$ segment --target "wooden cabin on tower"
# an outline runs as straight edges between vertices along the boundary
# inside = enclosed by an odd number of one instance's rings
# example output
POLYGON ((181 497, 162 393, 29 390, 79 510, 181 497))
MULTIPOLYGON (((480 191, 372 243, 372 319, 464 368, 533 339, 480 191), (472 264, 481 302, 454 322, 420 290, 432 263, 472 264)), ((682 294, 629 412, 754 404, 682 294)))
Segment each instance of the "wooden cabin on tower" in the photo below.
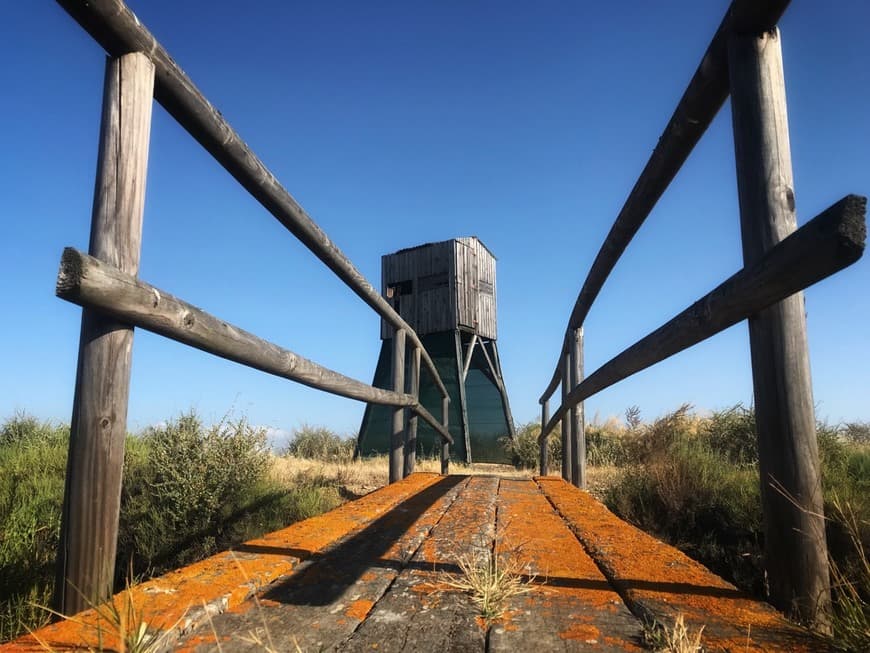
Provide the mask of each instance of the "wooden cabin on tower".
MULTIPOLYGON (((496 258, 475 236, 411 247, 382 257, 382 294, 417 333, 433 360, 450 395, 449 427, 454 440, 452 457, 468 462, 506 462, 508 458, 499 440, 506 437, 515 438, 515 431, 504 383, 497 346, 496 258)), ((359 454, 387 453, 389 449, 392 408, 369 404, 364 413, 357 446, 359 454)), ((382 346, 375 373, 373 386, 390 388, 392 340, 392 328, 382 320, 381 327, 382 346)), ((440 394, 424 372, 420 381, 420 401, 433 415, 440 412, 440 394)), ((416 443, 417 455, 429 455, 438 450, 440 440, 427 424, 419 424, 416 443)))

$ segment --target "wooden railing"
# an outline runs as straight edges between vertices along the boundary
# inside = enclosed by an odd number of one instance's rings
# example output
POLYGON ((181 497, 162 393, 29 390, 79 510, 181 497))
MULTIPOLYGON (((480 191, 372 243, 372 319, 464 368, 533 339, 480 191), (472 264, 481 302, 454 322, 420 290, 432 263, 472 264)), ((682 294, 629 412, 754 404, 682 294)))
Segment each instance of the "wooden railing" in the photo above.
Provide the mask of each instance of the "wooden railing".
POLYGON ((771 601, 783 610, 795 611, 798 617, 822 628, 830 598, 825 534, 802 289, 859 260, 864 250, 866 198, 849 195, 797 230, 778 22, 788 4, 787 0, 733 0, 685 92, 601 248, 574 304, 552 378, 541 397, 540 474, 548 474, 547 439, 561 421, 562 477, 582 488, 586 482, 583 401, 596 393, 739 322, 748 318, 758 436, 767 569, 771 601), (714 118, 730 93, 731 97, 744 263, 745 267, 680 314, 583 378, 583 325, 591 307, 619 258, 714 118), (561 403, 551 417, 549 401, 561 386, 561 403))
POLYGON ((140 327, 239 363, 343 397, 395 407, 390 448, 390 483, 413 471, 414 458, 406 443, 415 434, 417 417, 424 419, 441 437, 441 473, 448 472, 450 436, 448 425, 449 396, 433 362, 415 331, 409 326, 289 194, 121 0, 58 0, 59 4, 108 52, 95 197, 88 255, 69 248, 64 251, 57 283, 57 296, 83 306, 81 334, 58 562, 55 609, 69 615, 110 597, 114 574, 133 335, 133 327, 140 327), (385 321, 393 327, 394 367, 391 390, 376 388, 336 372, 246 332, 138 279, 152 99, 156 99, 238 182, 385 321), (419 396, 421 363, 442 396, 440 421, 421 406, 419 396), (405 365, 406 341, 412 351, 406 392, 405 365))

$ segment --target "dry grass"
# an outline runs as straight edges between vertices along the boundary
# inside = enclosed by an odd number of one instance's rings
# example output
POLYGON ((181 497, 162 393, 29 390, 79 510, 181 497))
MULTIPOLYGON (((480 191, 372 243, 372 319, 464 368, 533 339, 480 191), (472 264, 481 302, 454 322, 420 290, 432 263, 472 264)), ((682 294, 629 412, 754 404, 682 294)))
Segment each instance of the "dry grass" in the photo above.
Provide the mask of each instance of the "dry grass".
MULTIPOLYGON (((337 487, 342 497, 349 499, 357 498, 386 485, 388 481, 388 473, 389 465, 387 456, 381 456, 362 458, 356 461, 325 461, 289 456, 272 456, 270 474, 276 481, 288 487, 294 487, 304 483, 315 483, 337 487)), ((478 463, 470 465, 451 461, 449 470, 451 474, 477 474, 494 475, 510 478, 530 478, 533 473, 529 470, 518 470, 512 466, 478 463)), ((435 459, 417 459, 416 471, 425 472, 440 472, 440 461, 435 459)))
POLYGON ((702 636, 705 626, 702 626, 693 634, 685 622, 683 614, 678 614, 672 627, 669 628, 655 621, 645 624, 643 635, 645 644, 654 651, 662 653, 699 653, 703 651, 702 636))
POLYGON ((530 591, 534 578, 527 578, 524 574, 524 565, 515 553, 494 554, 490 549, 481 549, 477 554, 460 556, 457 562, 462 574, 447 574, 445 584, 468 594, 478 609, 481 617, 488 622, 500 618, 506 609, 508 600, 512 597, 530 591))

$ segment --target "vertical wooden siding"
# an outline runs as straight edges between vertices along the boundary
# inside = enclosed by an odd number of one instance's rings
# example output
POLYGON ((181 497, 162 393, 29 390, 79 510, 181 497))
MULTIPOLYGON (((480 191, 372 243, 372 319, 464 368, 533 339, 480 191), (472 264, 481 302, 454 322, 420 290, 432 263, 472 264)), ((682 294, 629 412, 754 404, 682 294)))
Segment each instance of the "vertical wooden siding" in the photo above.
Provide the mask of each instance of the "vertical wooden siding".
MULTIPOLYGON (((428 244, 403 250, 382 257, 382 292, 397 311, 419 334, 452 331, 460 326, 485 338, 496 339, 495 258, 477 238, 470 237, 428 244)), ((382 321, 381 339, 391 338, 392 330, 382 321)))

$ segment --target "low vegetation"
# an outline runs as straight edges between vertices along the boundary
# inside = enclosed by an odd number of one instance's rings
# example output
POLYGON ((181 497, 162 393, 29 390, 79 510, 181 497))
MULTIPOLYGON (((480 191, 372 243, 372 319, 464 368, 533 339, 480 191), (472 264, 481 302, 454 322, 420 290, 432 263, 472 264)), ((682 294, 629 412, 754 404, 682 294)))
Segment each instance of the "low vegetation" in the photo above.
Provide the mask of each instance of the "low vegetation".
MULTIPOLYGON (((739 405, 704 416, 693 413, 688 405, 649 423, 642 422, 637 407, 628 409, 624 422, 590 423, 586 428, 590 487, 616 514, 674 545, 746 591, 764 597, 763 538, 754 411, 739 405), (607 483, 595 485, 603 470, 607 470, 607 483)), ((821 463, 834 602, 832 619, 837 646, 848 651, 870 651, 870 567, 867 555, 870 544, 870 424, 855 422, 836 426, 820 423, 817 429, 821 463)), ((537 467, 537 451, 528 446, 527 460, 516 456, 524 466, 537 467)), ((521 432, 538 436, 539 424, 522 426, 521 432)), ((550 436, 549 447, 561 448, 558 434, 550 436)))
MULTIPOLYGON (((139 580, 196 560, 245 540, 323 512, 386 484, 388 467, 385 458, 353 461, 353 441, 320 427, 305 425, 296 430, 286 450, 277 455, 268 450, 264 432, 239 419, 207 426, 192 412, 127 438, 116 583, 120 591, 129 577, 139 580)), ((763 547, 754 412, 739 405, 701 417, 686 406, 651 422, 643 422, 636 407, 628 410, 624 420, 592 421, 586 427, 590 487, 616 514, 675 545, 745 590, 764 596, 763 547)), ((0 425, 0 642, 47 622, 48 612, 37 606, 50 604, 69 436, 68 428, 17 414, 0 425)), ((835 604, 833 619, 837 646, 846 651, 870 651, 870 476, 870 424, 857 422, 836 426, 818 425, 835 604)), ((540 423, 519 426, 516 440, 504 443, 521 474, 533 474, 538 465, 540 423)), ((507 570, 491 561, 470 561, 462 575, 487 591, 489 580, 507 570)), ((548 440, 551 473, 558 473, 561 457, 560 435, 556 432, 548 440)), ((438 471, 438 460, 418 460, 418 470, 438 471)), ((473 472, 477 469, 451 463, 451 472, 473 472)), ((484 612, 498 611, 487 600, 484 612)))
MULTIPOLYGON (((265 432, 238 419, 207 426, 190 412, 127 439, 116 570, 116 590, 123 589, 128 579, 141 580, 202 558, 241 542, 336 507, 354 491, 367 492, 383 482, 364 478, 366 473, 339 472, 333 449, 323 448, 314 453, 322 459, 291 471, 290 459, 275 456, 267 449, 265 432), (360 481, 352 490, 343 490, 343 482, 360 481)), ((68 428, 16 414, 0 426, 0 643, 46 623, 51 615, 43 607, 51 603, 69 437, 68 428)), ((342 451, 352 451, 346 440, 304 426, 290 446, 311 447, 315 431, 321 441, 337 441, 342 451)), ((339 456, 349 468, 349 456, 339 456)))

